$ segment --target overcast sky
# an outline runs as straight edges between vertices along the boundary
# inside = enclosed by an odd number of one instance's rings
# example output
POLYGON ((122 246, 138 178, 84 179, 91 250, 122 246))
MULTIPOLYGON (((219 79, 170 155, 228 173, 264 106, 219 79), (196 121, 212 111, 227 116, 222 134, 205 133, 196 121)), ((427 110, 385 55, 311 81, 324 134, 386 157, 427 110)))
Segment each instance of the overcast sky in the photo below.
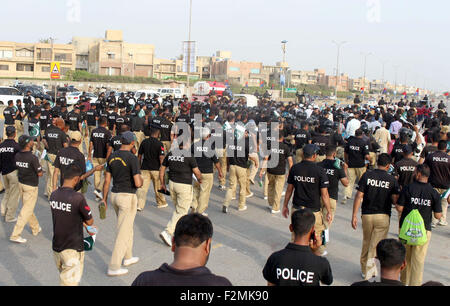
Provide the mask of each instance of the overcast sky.
MULTIPOLYGON (((217 50, 230 50, 234 60, 262 61, 265 65, 272 65, 282 59, 281 40, 288 40, 287 61, 292 69, 305 70, 323 68, 331 75, 336 67, 337 49, 332 40, 349 42, 342 47, 340 70, 354 78, 364 74, 364 58, 361 52, 373 52, 367 59, 367 78, 382 79, 382 61, 388 61, 385 66, 385 78, 393 83, 395 78, 394 65, 398 65, 397 83, 403 83, 407 84, 442 91, 450 89, 450 42, 448 32, 450 28, 450 1, 436 0, 229 0, 222 1, 193 0, 192 39, 198 42, 198 55, 211 55, 217 50)), ((36 42, 39 38, 50 37, 58 38, 57 43, 68 43, 73 36, 103 37, 106 29, 124 30, 124 41, 132 43, 149 43, 155 45, 156 56, 162 58, 173 58, 181 54, 182 43, 188 36, 189 0, 19 0, 2 0, 0 12, 1 40, 23 42, 36 42)))

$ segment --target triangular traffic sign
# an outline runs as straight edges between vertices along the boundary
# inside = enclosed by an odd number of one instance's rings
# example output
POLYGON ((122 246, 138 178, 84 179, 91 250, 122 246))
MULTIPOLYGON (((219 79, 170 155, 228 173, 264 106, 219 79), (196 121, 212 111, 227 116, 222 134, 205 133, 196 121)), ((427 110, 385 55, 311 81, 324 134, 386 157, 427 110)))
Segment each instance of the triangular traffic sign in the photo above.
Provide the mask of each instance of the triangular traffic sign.
POLYGON ((58 67, 59 66, 55 63, 54 65, 51 73, 54 74, 59 74, 60 73, 58 67))

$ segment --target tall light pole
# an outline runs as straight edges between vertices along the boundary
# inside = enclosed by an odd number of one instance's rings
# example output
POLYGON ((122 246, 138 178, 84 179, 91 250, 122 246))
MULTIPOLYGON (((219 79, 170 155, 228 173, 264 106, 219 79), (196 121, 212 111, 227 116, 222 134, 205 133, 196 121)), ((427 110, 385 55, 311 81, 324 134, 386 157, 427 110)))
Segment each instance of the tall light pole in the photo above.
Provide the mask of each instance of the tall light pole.
POLYGON ((333 40, 332 43, 336 44, 337 48, 337 56, 336 73, 335 96, 337 100, 337 88, 340 80, 339 79, 339 65, 340 53, 340 49, 343 44, 347 43, 347 41, 337 42, 333 40))
POLYGON ((385 66, 388 62, 387 60, 383 60, 381 61, 382 63, 382 83, 383 89, 384 91, 385 83, 385 66))
POLYGON ((395 78, 394 93, 394 99, 396 99, 397 91, 397 77, 398 73, 399 65, 395 65, 393 66, 394 68, 395 74, 395 78))
POLYGON ((364 72, 363 83, 364 93, 362 98, 363 102, 364 100, 366 89, 366 71, 367 57, 374 54, 371 52, 366 52, 368 53, 363 52, 360 54, 364 55, 364 72))
POLYGON ((281 66, 283 67, 281 67, 283 78, 283 83, 281 87, 281 97, 283 100, 284 94, 284 85, 286 81, 285 69, 284 69, 283 65, 285 64, 286 58, 286 45, 288 41, 284 40, 282 42, 281 40, 283 56, 283 60, 281 66))
POLYGON ((190 0, 189 18, 188 37, 188 42, 187 46, 188 50, 187 51, 187 58, 188 56, 186 63, 187 61, 187 95, 189 98, 190 90, 190 84, 189 80, 190 74, 190 70, 191 62, 190 64, 191 56, 191 36, 192 16, 192 0, 190 0))

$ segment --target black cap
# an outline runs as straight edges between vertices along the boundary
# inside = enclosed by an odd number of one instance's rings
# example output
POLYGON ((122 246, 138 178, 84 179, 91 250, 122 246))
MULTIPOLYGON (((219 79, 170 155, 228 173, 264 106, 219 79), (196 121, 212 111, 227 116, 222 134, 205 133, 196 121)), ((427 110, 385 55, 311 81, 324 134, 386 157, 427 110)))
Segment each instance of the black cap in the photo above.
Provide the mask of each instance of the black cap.
POLYGON ((6 129, 6 133, 7 137, 9 137, 13 135, 16 131, 15 127, 13 126, 7 126, 6 129))
POLYGON ((403 144, 402 150, 405 155, 408 155, 412 153, 413 151, 412 147, 410 146, 412 145, 406 144, 404 146, 403 144))
POLYGON ((33 140, 33 137, 31 137, 27 135, 23 135, 19 137, 18 142, 18 143, 22 150, 23 149, 24 149, 29 142, 33 140))
POLYGON ((132 143, 135 139, 135 137, 133 133, 129 131, 125 131, 127 132, 121 133, 121 143, 125 145, 128 145, 132 143))
POLYGON ((318 145, 314 144, 308 144, 304 146, 303 151, 305 155, 311 156, 318 153, 320 149, 318 145))

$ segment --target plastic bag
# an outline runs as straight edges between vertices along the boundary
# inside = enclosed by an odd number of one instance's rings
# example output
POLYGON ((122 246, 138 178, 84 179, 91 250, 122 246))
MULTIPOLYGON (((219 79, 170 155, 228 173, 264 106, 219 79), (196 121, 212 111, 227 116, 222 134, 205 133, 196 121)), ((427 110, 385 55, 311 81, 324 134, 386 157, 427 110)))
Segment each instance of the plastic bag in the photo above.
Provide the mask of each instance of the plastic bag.
POLYGON ((399 235, 399 239, 404 243, 408 245, 419 246, 424 245, 427 241, 427 233, 425 228, 424 221, 420 213, 417 209, 414 209, 406 216, 401 227, 399 235))
POLYGON ((93 164, 91 163, 92 162, 88 160, 86 163, 86 172, 88 172, 92 170, 93 168, 93 164))

